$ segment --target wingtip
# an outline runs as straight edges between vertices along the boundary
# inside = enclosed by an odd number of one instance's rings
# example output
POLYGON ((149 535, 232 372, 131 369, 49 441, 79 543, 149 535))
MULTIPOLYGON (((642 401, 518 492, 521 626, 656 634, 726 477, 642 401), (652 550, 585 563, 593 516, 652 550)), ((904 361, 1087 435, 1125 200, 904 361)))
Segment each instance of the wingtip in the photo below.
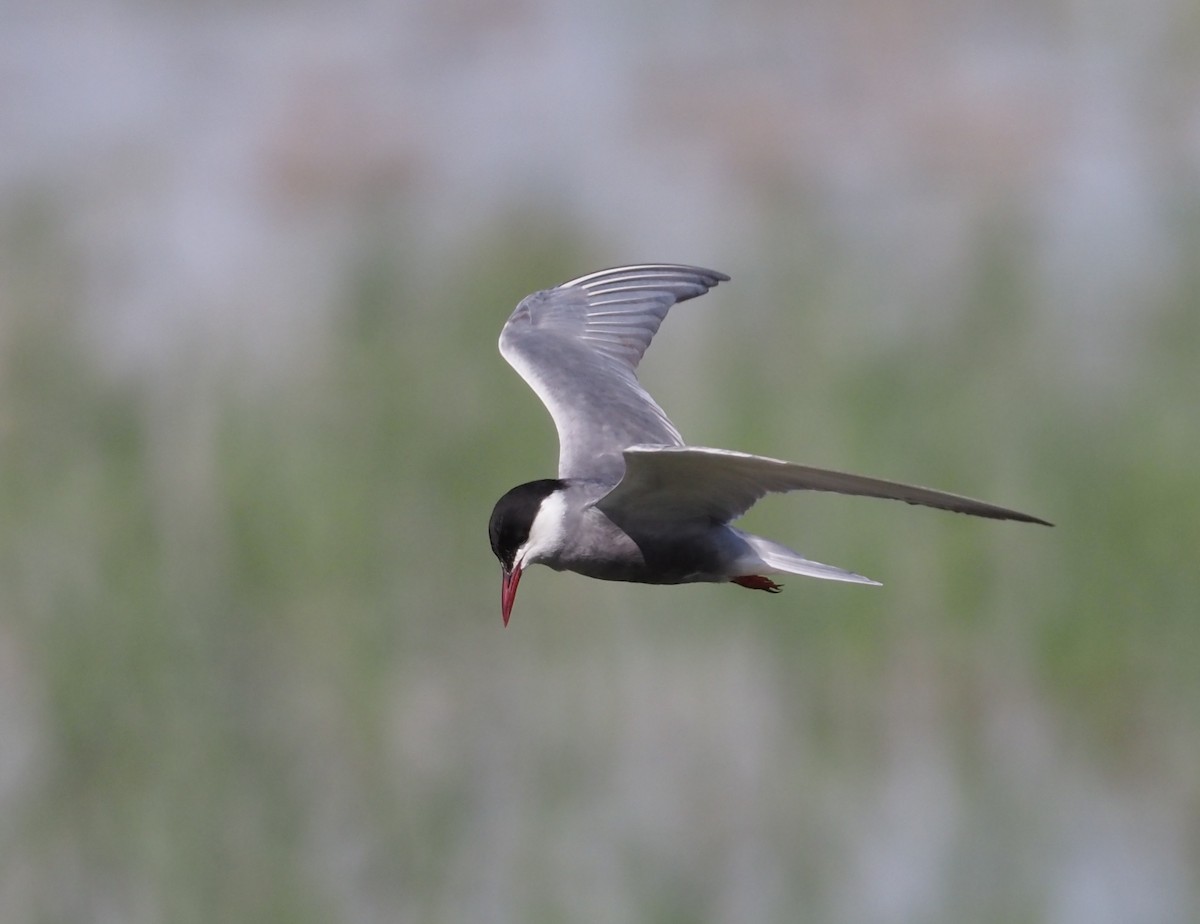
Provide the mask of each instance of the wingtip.
POLYGON ((1013 512, 1005 518, 1013 521, 1040 525, 1053 528, 1056 524, 1044 519, 1028 514, 1013 512))

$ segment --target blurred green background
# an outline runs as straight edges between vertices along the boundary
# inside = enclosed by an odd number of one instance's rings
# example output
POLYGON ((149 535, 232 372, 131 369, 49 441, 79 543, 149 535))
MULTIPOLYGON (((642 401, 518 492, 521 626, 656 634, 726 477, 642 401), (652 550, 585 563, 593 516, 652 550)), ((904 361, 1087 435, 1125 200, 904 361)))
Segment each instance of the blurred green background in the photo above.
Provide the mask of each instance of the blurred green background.
POLYGON ((380 2, 215 4, 8 0, 0 43, 0 916, 4 922, 1035 922, 1115 924, 1200 921, 1200 269, 1200 21, 1188 3, 789 3, 380 2), (485 526, 493 501, 512 484, 553 474, 557 445, 547 414, 494 348, 500 325, 524 294, 608 265, 684 261, 730 272, 734 281, 675 310, 648 354, 642 378, 691 441, 938 486, 1046 516, 1057 529, 986 522, 871 500, 797 495, 769 499, 747 517, 748 528, 884 582, 880 589, 792 579, 777 598, 727 587, 641 588, 531 570, 506 631, 485 526))

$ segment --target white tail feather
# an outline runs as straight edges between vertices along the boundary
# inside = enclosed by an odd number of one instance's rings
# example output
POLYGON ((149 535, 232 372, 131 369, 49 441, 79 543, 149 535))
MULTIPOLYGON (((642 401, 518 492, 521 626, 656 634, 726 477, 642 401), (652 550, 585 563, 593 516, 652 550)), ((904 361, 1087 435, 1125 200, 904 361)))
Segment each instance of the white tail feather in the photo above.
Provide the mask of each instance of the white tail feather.
POLYGON ((762 563, 772 570, 823 579, 880 586, 880 582, 875 581, 862 575, 833 566, 806 559, 794 551, 773 541, 751 534, 741 533, 742 538, 749 544, 762 563))

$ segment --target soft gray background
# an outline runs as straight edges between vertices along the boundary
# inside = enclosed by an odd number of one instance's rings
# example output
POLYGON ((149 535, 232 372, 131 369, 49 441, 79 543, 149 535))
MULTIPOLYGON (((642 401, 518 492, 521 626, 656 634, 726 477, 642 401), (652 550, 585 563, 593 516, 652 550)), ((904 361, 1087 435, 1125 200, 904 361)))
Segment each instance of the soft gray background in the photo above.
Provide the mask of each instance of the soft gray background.
POLYGON ((1186 0, 1037 2, 439 2, 186 3, 5 0, 0 38, 0 919, 6 922, 725 922, 1163 924, 1200 921, 1200 271, 1200 16, 1186 0), (485 526, 492 502, 513 483, 554 473, 555 438, 544 410, 494 350, 500 324, 525 293, 604 266, 637 261, 688 261, 730 272, 733 282, 673 313, 648 355, 644 379, 689 439, 966 492, 1050 518, 1057 530, 980 521, 870 500, 799 496, 772 498, 748 517, 749 528, 885 582, 868 588, 792 579, 776 598, 731 587, 642 588, 531 570, 506 631, 485 526))

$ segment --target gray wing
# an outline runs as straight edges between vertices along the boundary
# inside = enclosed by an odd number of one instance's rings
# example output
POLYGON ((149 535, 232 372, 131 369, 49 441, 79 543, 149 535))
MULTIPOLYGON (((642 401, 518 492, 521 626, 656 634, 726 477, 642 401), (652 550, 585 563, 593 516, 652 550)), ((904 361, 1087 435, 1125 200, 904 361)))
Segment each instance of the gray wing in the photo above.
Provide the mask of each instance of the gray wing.
POLYGON ((1053 525, 1040 518, 978 500, 916 486, 816 468, 733 451, 697 447, 637 446, 625 450, 626 473, 619 484, 595 504, 602 510, 626 517, 644 515, 655 517, 687 519, 702 517, 725 522, 739 517, 766 493, 811 490, 890 499, 983 517, 1053 525))
POLYGON ((651 264, 603 270, 530 295, 521 301, 500 332, 499 351, 541 399, 555 421, 560 443, 558 477, 619 480, 624 470, 623 450, 636 444, 684 445, 682 438, 665 413, 637 381, 635 369, 672 304, 701 295, 729 277, 713 270, 681 265, 651 264))

